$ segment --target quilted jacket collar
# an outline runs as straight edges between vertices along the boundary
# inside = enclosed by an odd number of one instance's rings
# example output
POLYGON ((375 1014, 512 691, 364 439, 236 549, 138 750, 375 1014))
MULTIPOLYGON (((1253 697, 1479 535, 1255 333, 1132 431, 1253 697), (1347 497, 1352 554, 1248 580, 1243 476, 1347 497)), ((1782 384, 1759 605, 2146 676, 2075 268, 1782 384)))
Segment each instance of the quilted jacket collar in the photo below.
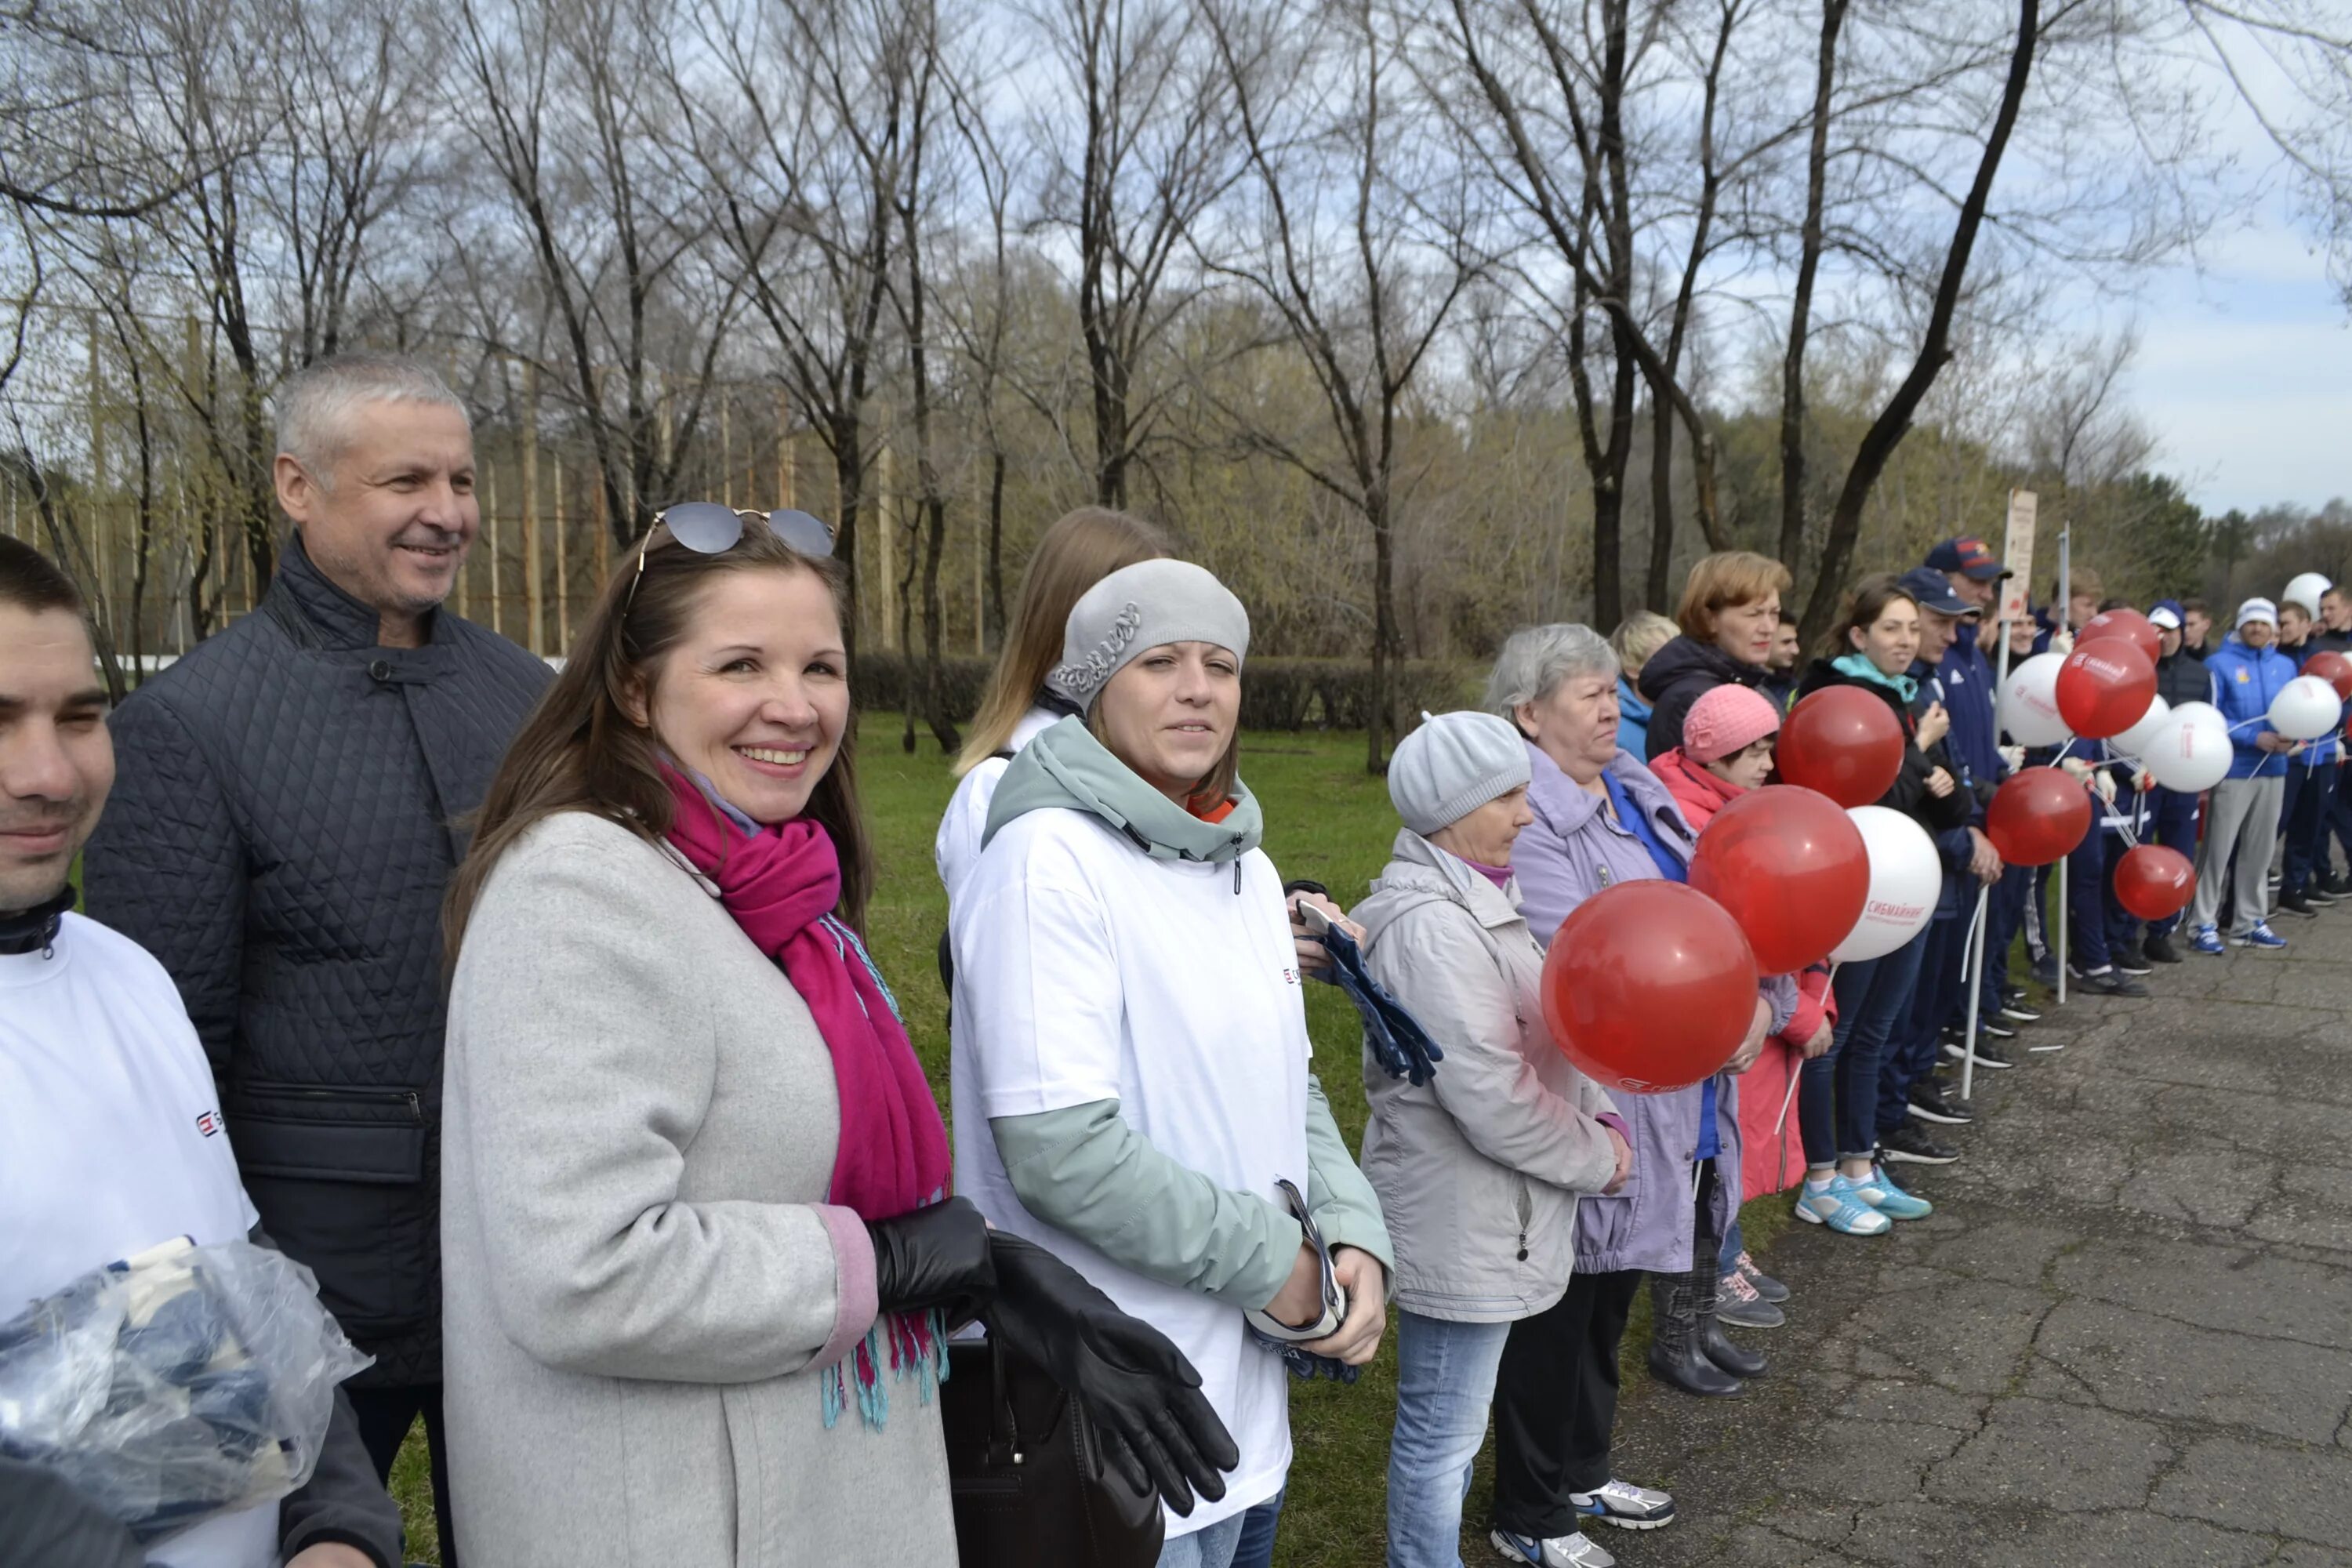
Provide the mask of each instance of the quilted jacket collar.
MULTIPOLYGON (((339 650, 376 647, 381 619, 378 612, 336 585, 309 557, 299 529, 289 532, 272 592, 287 595, 293 607, 316 629, 322 646, 339 650)), ((430 612, 425 624, 426 644, 446 641, 442 616, 430 612)))

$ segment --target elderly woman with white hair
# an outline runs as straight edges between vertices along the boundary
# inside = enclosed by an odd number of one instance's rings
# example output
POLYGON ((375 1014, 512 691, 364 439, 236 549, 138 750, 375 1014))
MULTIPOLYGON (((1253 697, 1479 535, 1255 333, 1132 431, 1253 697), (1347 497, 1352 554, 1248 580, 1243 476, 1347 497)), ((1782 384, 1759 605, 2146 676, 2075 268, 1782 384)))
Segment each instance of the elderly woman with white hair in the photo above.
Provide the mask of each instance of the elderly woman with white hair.
MULTIPOLYGON (((1546 1032, 1539 994, 1544 952, 1520 911, 1510 868, 1514 843, 1533 817, 1527 800, 1531 766, 1518 732, 1494 714, 1455 711, 1429 720, 1398 744, 1387 782, 1402 823, 1388 865, 1353 916, 1364 929, 1367 967, 1444 1047, 1442 1070, 1421 1085, 1391 1078, 1368 1050, 1363 1072, 1370 1111, 1361 1163, 1381 1201, 1397 1258, 1399 1386, 1387 1491, 1390 1568, 1458 1568, 1460 1517, 1471 1467, 1483 1437, 1510 1324, 1554 1307, 1572 1287, 1571 1240, 1580 1194, 1614 1191, 1631 1173, 1629 1132, 1606 1095, 1566 1060, 1546 1032)), ((1563 1546, 1571 1560, 1596 1564, 1607 1555, 1578 1535, 1563 1546)))
MULTIPOLYGON (((1617 1350, 1637 1282, 1651 1274, 1655 1326, 1648 1363, 1658 1379, 1695 1395, 1736 1395, 1767 1363, 1731 1342, 1715 1316, 1719 1239, 1737 1211, 1739 1144, 1733 1075, 1745 1070, 1794 1011, 1794 985, 1780 977, 1763 983, 1742 1043, 1726 1071, 1690 1089, 1621 1096, 1616 1104, 1632 1129, 1633 1173, 1615 1194, 1584 1198, 1577 1209, 1573 1282, 1557 1306, 1513 1324, 1498 1373, 1495 1545, 1513 1561, 1583 1568, 1602 1559, 1576 1553, 1564 1542, 1586 1522, 1647 1530, 1672 1521, 1675 1508, 1669 1495, 1614 1479, 1609 1452, 1617 1394, 1617 1350)), ((1522 912, 1537 939, 1548 944, 1564 919, 1585 900, 1628 879, 1684 879, 1696 837, 1658 777, 1618 743, 1617 656, 1586 626, 1554 625, 1519 630, 1502 648, 1487 686, 1486 707, 1516 726, 1528 760, 1530 820, 1513 855, 1522 912)))

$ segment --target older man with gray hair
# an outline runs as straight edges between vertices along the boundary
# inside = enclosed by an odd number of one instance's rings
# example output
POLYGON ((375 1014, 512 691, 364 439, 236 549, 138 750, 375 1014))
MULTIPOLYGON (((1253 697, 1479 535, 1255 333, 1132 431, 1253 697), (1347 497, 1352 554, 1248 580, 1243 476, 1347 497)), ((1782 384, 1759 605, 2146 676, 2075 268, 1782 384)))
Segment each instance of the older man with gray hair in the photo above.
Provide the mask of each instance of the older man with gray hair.
POLYGON ((113 804, 84 859, 88 909, 160 959, 175 982, 209 1058, 243 1178, 268 1231, 318 1276, 322 1300, 375 1363, 349 1384, 363 1438, 383 1475, 417 1417, 425 1422, 438 1511, 448 1519, 440 1397, 438 1140, 444 1018, 440 900, 497 764, 551 673, 521 648, 442 609, 479 527, 470 426, 463 405, 433 371, 401 358, 352 355, 310 365, 280 391, 276 496, 295 527, 257 608, 142 686, 111 719, 120 773, 113 804))

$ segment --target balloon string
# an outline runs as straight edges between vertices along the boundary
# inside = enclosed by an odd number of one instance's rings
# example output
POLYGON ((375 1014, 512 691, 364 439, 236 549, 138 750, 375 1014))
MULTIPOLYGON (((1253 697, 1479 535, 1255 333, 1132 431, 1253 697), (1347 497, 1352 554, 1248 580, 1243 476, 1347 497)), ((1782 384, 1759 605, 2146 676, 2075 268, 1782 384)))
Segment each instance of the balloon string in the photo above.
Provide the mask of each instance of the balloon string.
MULTIPOLYGON (((1791 1072, 1788 1087, 1774 1129, 1775 1140, 1781 1138, 1790 1104, 1796 1095, 1801 1079, 1801 1063, 1791 1072)), ((1782 1173, 1785 1177, 1785 1150, 1784 1146, 1782 1173)))

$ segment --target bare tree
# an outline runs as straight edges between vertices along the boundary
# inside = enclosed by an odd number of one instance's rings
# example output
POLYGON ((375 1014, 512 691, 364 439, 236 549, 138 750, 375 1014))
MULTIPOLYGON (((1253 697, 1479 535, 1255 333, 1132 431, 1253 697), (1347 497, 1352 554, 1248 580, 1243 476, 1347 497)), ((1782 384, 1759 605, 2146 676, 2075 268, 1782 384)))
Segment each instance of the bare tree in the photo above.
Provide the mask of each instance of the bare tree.
POLYGON ((1231 91, 1214 59, 1192 34, 1189 0, 1049 0, 1034 16, 1060 89, 1038 95, 1037 131, 1045 157, 1043 222, 1067 231, 1076 258, 1075 304, 1084 356, 1092 437, 1091 478, 1098 504, 1128 506, 1130 470, 1156 430, 1161 398, 1145 382, 1147 368, 1195 295, 1191 280, 1174 268, 1192 225, 1236 174, 1231 91))
POLYGON ((1406 395, 1453 308, 1483 265, 1472 246, 1478 228, 1474 183, 1462 179, 1414 95, 1401 41, 1370 0, 1324 11, 1261 0, 1245 9, 1205 5, 1202 12, 1235 104, 1249 174, 1236 189, 1230 245, 1202 252, 1209 269, 1242 283, 1278 318, 1319 388, 1332 447, 1270 429, 1244 413, 1235 421, 1244 439, 1289 464, 1360 516, 1373 543, 1372 696, 1368 717, 1367 769, 1384 771, 1390 713, 1390 663, 1402 653, 1394 594, 1398 451, 1406 395))

